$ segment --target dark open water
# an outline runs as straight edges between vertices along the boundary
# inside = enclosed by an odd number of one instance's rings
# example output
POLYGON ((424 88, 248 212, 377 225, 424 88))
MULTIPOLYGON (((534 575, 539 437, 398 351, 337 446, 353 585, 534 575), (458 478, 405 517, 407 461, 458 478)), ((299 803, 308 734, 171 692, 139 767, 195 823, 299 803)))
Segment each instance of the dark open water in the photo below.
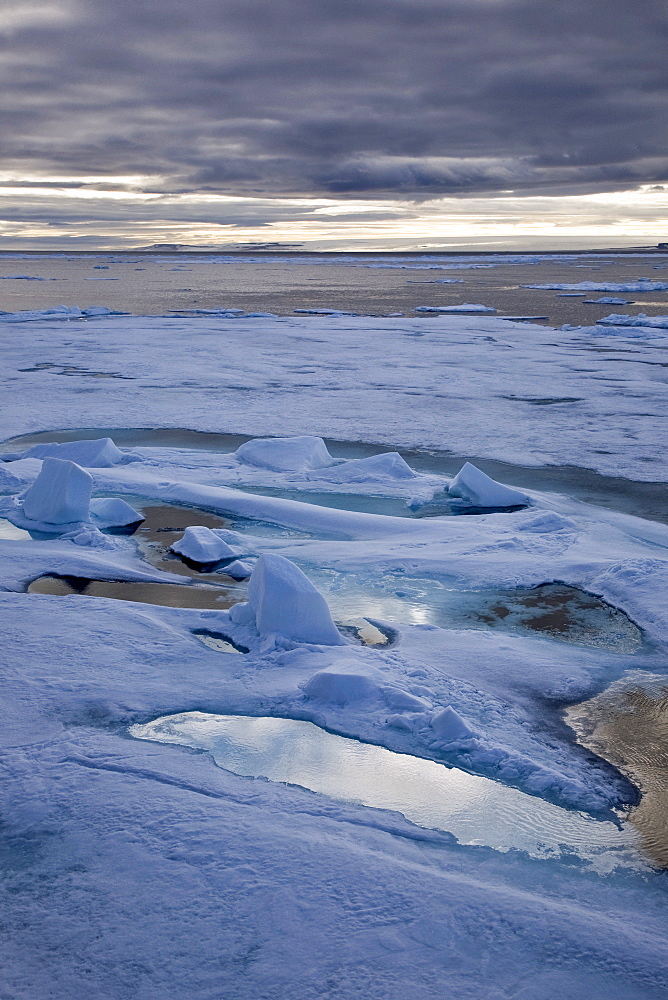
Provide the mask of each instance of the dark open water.
POLYGON ((363 254, 243 253, 222 255, 181 253, 163 254, 0 254, 0 310, 7 312, 63 305, 85 307, 100 305, 138 315, 152 315, 194 310, 227 308, 289 315, 296 309, 324 308, 351 311, 364 315, 415 314, 415 307, 479 303, 495 308, 500 315, 548 317, 538 322, 550 325, 589 325, 612 312, 663 314, 668 313, 668 291, 646 294, 595 292, 577 298, 560 296, 559 291, 521 288, 524 283, 629 282, 644 277, 668 282, 668 253, 612 254, 599 251, 568 256, 546 255, 363 254), (614 294, 634 301, 630 306, 586 305, 585 299, 614 294), (456 284, 442 284, 443 279, 460 279, 456 284))

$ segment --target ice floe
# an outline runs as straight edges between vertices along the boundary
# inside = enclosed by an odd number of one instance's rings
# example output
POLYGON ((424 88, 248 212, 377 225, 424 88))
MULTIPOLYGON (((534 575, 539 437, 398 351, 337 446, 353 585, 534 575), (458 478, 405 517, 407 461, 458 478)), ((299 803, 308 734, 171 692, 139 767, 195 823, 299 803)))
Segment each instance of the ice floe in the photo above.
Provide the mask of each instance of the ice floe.
POLYGON ((633 327, 641 327, 649 329, 664 329, 668 330, 668 315, 648 316, 642 312, 634 316, 626 314, 611 314, 597 321, 597 325, 633 327))
POLYGON ((615 292, 656 292, 668 290, 668 282, 657 281, 649 278, 642 278, 636 281, 628 282, 595 282, 587 281, 576 283, 525 284, 520 287, 550 290, 590 291, 615 292))
POLYGON ((467 461, 448 486, 448 492, 450 496, 463 499, 481 507, 508 507, 527 504, 529 500, 526 494, 508 487, 495 481, 473 465, 467 461))
POLYGON ((484 304, 462 303, 457 305, 445 306, 419 306, 415 307, 415 311, 420 313, 469 314, 492 314, 496 312, 495 308, 483 305, 484 304))

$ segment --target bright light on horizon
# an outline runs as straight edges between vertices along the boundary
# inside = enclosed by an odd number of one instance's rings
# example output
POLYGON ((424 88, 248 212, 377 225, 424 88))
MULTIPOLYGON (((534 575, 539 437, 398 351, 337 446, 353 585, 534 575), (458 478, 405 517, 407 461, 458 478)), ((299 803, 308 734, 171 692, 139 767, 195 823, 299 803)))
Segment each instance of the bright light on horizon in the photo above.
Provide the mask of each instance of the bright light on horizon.
POLYGON ((554 195, 506 193, 486 196, 441 197, 422 200, 367 198, 237 196, 206 191, 163 192, 154 188, 155 177, 139 175, 57 178, 32 176, 28 182, 20 183, 10 171, 0 175, 0 237, 5 249, 63 245, 74 239, 92 249, 139 246, 154 242, 194 244, 247 243, 285 243, 341 249, 361 245, 386 249, 434 245, 447 241, 498 241, 506 245, 516 241, 578 239, 608 246, 640 243, 654 245, 668 235, 668 188, 649 185, 626 191, 571 195, 554 195))

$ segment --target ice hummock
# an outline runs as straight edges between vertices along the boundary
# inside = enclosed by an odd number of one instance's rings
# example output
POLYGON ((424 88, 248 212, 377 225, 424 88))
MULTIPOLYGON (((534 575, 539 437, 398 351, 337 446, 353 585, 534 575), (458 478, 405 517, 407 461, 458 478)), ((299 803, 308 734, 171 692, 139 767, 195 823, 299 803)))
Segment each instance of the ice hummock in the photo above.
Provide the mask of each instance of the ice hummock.
POLYGON ((402 480, 416 478, 416 474, 398 452, 390 452, 359 459, 351 460, 324 471, 315 471, 311 478, 326 478, 329 482, 338 483, 346 483, 393 480, 402 480))
POLYGON ((25 517, 35 521, 51 524, 63 524, 88 521, 90 517, 90 502, 93 484, 92 476, 74 462, 53 458, 45 458, 42 464, 42 468, 36 480, 24 495, 22 506, 25 517))
POLYGON ((92 520, 103 527, 124 527, 140 523, 145 517, 124 500, 120 498, 101 498, 90 500, 90 512, 92 520))
POLYGON ((451 707, 451 706, 447 706, 431 718, 430 724, 438 739, 444 742, 452 742, 469 739, 475 735, 473 731, 461 716, 451 707))
POLYGON ((61 443, 49 443, 36 445, 26 451, 21 457, 26 458, 56 458, 71 461, 84 468, 108 468, 124 461, 126 457, 117 447, 111 438, 107 437, 91 440, 84 440, 61 443))
POLYGON ((281 472, 291 471, 298 472, 327 467, 334 463, 322 438, 311 436, 297 436, 281 438, 256 438, 240 446, 235 453, 236 457, 246 463, 255 466, 281 472))
POLYGON ((450 496, 463 499, 481 507, 508 507, 527 504, 530 500, 524 493, 510 488, 492 479, 472 464, 467 462, 451 482, 447 492, 450 496))
POLYGON ((232 619, 242 623, 254 623, 260 635, 276 634, 298 642, 326 645, 346 645, 345 640, 335 626, 325 599, 300 569, 285 557, 275 554, 263 554, 259 559, 252 573, 249 585, 247 604, 236 605, 231 611, 232 619))
POLYGON ((342 706, 380 697, 378 682, 380 678, 379 672, 354 659, 337 660, 336 665, 319 671, 310 677, 303 687, 304 694, 310 699, 342 706))
POLYGON ((170 546, 172 551, 196 563, 204 565, 220 562, 225 559, 237 560, 237 553, 221 537, 208 527, 199 525, 187 527, 183 536, 170 546))

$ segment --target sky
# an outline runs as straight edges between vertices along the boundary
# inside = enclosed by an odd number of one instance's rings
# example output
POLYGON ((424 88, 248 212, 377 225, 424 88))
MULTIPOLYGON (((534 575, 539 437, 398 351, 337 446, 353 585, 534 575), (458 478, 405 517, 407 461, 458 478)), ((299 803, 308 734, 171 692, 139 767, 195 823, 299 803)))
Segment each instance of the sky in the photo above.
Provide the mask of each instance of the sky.
POLYGON ((171 242, 190 244, 289 243, 315 249, 612 246, 653 244, 668 240, 668 12, 665 0, 320 0, 5 0, 0 4, 0 248, 124 248, 171 242))

